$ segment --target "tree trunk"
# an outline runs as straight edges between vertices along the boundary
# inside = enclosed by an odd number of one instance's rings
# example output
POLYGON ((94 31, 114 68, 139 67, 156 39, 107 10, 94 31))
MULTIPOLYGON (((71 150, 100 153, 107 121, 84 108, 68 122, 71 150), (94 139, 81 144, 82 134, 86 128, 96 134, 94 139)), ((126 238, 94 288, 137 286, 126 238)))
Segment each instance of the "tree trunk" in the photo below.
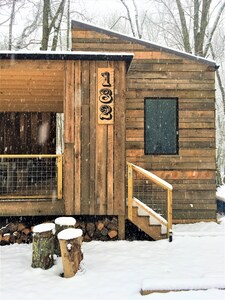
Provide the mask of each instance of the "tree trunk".
POLYGON ((47 50, 48 48, 48 44, 50 32, 49 27, 49 18, 50 4, 49 0, 44 0, 43 9, 43 16, 42 33, 42 37, 41 46, 40 50, 47 50))
POLYGON ((51 223, 45 223, 47 224, 42 224, 35 226, 33 230, 34 234, 33 239, 32 262, 32 267, 35 268, 48 269, 52 267, 54 263, 53 259, 54 249, 54 240, 53 229, 55 228, 55 224, 51 223), (43 228, 44 225, 44 230, 43 228))
POLYGON ((15 16, 15 8, 16 0, 13 0, 12 5, 11 13, 10 17, 9 32, 8 50, 12 50, 12 32, 13 24, 15 16))
POLYGON ((58 236, 62 257, 63 269, 64 273, 64 277, 67 278, 73 277, 77 272, 79 268, 80 263, 83 258, 83 254, 81 250, 82 238, 82 230, 80 229, 69 228, 62 231, 58 234, 58 236))

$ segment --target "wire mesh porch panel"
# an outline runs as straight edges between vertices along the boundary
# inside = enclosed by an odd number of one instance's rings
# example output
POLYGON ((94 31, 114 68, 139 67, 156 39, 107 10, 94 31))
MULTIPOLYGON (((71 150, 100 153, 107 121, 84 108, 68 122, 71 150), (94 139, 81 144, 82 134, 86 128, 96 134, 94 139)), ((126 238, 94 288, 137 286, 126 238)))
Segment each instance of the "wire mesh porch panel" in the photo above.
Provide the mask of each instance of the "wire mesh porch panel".
POLYGON ((0 199, 6 199, 41 198, 47 198, 62 199, 62 155, 0 155, 0 199))
POLYGON ((142 174, 138 174, 134 169, 133 194, 133 196, 145 204, 166 219, 167 215, 167 191, 154 183, 150 180, 145 178, 142 174))

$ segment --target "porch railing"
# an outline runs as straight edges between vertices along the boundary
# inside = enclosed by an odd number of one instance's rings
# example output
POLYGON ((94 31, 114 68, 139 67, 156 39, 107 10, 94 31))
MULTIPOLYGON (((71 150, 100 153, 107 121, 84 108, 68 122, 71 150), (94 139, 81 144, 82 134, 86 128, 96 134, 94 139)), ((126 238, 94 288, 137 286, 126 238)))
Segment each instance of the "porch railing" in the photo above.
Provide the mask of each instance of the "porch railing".
POLYGON ((54 199, 62 199, 62 155, 46 155, 0 155, 0 199, 45 199, 49 198, 54 199))
MULTIPOLYGON (((155 218, 163 225, 167 227, 167 235, 169 239, 171 234, 172 228, 172 192, 173 188, 171 184, 160 178, 154 174, 144 169, 133 164, 128 162, 127 164, 128 166, 128 218, 132 221, 133 206, 133 202, 142 204, 139 208, 145 209, 147 203, 142 203, 142 199, 138 199, 138 198, 135 194, 135 183, 140 177, 145 178, 147 185, 152 184, 157 186, 165 191, 166 191, 166 216, 167 222, 164 222, 160 215, 154 214, 154 218, 155 218), (136 176, 133 175, 135 170, 136 176), (140 201, 135 201, 136 198, 140 201)), ((150 193, 148 188, 145 197, 149 197, 151 193, 150 193)), ((149 207, 152 209, 155 211, 155 208, 149 207)), ((156 190, 155 194, 158 192, 156 190)), ((151 210, 146 210, 148 212, 151 210)), ((157 206, 157 203, 154 204, 157 206)))

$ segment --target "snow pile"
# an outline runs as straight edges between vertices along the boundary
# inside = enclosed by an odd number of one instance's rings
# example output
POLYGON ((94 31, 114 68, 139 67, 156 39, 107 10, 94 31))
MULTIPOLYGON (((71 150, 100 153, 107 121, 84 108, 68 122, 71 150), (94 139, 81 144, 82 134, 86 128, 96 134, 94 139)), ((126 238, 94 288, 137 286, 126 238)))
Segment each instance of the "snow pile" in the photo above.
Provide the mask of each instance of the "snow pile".
MULTIPOLYGON (((172 244, 165 240, 155 242, 145 241, 135 241, 131 242, 125 241, 103 242, 95 241, 81 244, 85 259, 82 262, 82 268, 73 278, 66 279, 59 276, 63 271, 61 258, 57 258, 53 267, 48 270, 35 269, 31 268, 32 244, 16 244, 0 247, 0 298, 6 300, 40 300, 58 300, 74 298, 81 300, 99 300, 107 298, 107 300, 190 300, 225 300, 225 290, 217 289, 225 275, 225 239, 223 235, 216 236, 210 235, 198 237, 187 236, 183 237, 174 236, 172 244), (206 287, 213 288, 205 291, 193 291, 171 292, 163 294, 156 293, 141 297, 140 290, 145 279, 159 285, 164 286, 165 281, 170 278, 178 279, 174 283, 176 290, 182 281, 188 280, 187 285, 191 288, 197 286, 201 288, 206 287), (212 278, 211 283, 208 281, 212 278)), ((191 232, 197 231, 201 232, 220 231, 224 230, 224 221, 220 224, 212 223, 201 223, 189 225, 175 225, 176 231, 183 230, 191 232)))
POLYGON ((223 185, 217 188, 216 197, 217 199, 225 202, 225 185, 223 185))
POLYGON ((177 278, 156 278, 146 279, 142 281, 142 290, 149 291, 165 290, 168 291, 190 290, 204 290, 216 288, 219 289, 225 289, 225 281, 224 277, 220 277, 216 278, 212 277, 192 278, 179 278, 175 277, 177 278))
POLYGON ((200 237, 207 236, 224 236, 225 238, 225 222, 224 223, 221 219, 220 225, 219 223, 211 222, 206 222, 208 223, 202 222, 191 224, 183 224, 173 225, 173 235, 176 236, 196 236, 200 237))

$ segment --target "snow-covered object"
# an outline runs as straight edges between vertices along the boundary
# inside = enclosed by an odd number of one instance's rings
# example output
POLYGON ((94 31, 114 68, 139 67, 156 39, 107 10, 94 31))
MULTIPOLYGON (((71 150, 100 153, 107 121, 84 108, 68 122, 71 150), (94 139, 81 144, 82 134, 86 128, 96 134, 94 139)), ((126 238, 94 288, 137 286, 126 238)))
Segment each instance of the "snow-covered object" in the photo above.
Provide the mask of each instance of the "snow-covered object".
POLYGON ((81 229, 69 228, 67 229, 65 229, 58 233, 58 239, 61 240, 69 240, 77 238, 81 236, 82 236, 83 233, 81 229))
POLYGON ((55 219, 55 224, 59 225, 60 226, 73 226, 77 223, 76 222, 75 218, 71 217, 59 217, 55 219))
POLYGON ((55 224, 53 223, 45 223, 41 224, 34 226, 33 231, 35 233, 40 233, 44 232, 51 231, 54 233, 55 229, 55 224))
POLYGON ((221 289, 225 289, 225 281, 223 277, 213 277, 205 278, 207 277, 195 278, 180 278, 177 277, 173 278, 158 278, 144 279, 142 282, 142 290, 145 291, 150 290, 148 291, 171 290, 205 290, 214 288, 221 289))
POLYGON ((222 201, 225 202, 225 185, 223 185, 217 188, 216 197, 217 199, 222 201))
POLYGON ((225 222, 221 221, 221 225, 215 222, 201 222, 190 224, 181 224, 173 225, 172 230, 173 228, 173 235, 176 236, 190 236, 195 237, 214 236, 225 236, 225 222))
MULTIPOLYGON (((216 289, 221 278, 225 278, 225 239, 221 236, 211 237, 213 236, 193 237, 175 237, 170 244, 168 240, 152 241, 120 241, 106 242, 94 241, 82 243, 83 252, 85 253, 82 267, 72 279, 66 281, 58 275, 63 272, 61 256, 56 258, 54 266, 50 270, 32 269, 30 265, 32 244, 16 244, 0 247, 0 299, 9 300, 13 299, 20 300, 53 300, 71 299, 72 295, 76 295, 76 299, 83 300, 102 300, 106 294, 108 300, 221 300, 225 300, 225 290, 216 289), (203 291, 193 291, 162 293, 156 293, 146 296, 141 296, 140 292, 143 280, 147 279, 158 280, 160 285, 165 278, 187 279, 190 283, 196 280, 199 284, 200 280, 208 282, 209 277, 214 279, 215 288, 203 291), (20 288, 12 288, 12 286, 20 288)), ((221 231, 225 229, 223 223, 202 223, 187 225, 186 230, 196 230, 200 232, 221 231)), ((179 226, 183 227, 185 225, 176 225, 177 231, 179 226)))
POLYGON ((151 219, 150 222, 150 223, 155 225, 162 224, 164 224, 166 227, 168 223, 166 219, 164 219, 161 215, 157 213, 152 209, 142 202, 136 198, 134 196, 133 203, 133 207, 138 207, 138 215, 146 215, 142 212, 144 211, 154 219, 157 219, 152 222, 154 223, 151 223, 151 219), (158 222, 158 223, 155 222, 159 221, 158 222))

